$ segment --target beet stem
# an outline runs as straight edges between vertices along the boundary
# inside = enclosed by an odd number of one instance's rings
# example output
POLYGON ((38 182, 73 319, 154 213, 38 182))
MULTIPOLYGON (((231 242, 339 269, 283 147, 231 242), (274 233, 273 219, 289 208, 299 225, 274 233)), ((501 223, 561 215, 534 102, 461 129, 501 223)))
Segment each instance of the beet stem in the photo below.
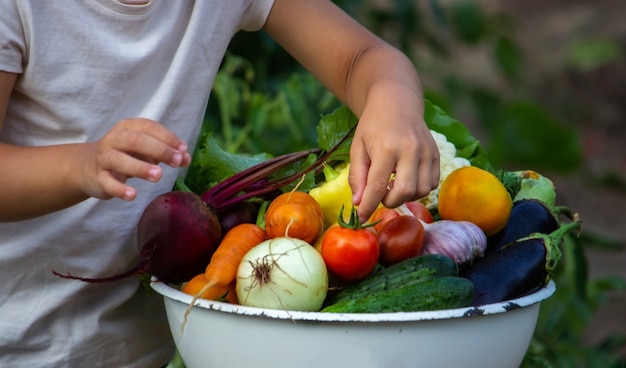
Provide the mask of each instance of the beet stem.
POLYGON ((52 271, 54 275, 67 279, 79 280, 84 282, 93 283, 101 283, 117 281, 123 279, 133 276, 137 275, 141 275, 147 271, 146 265, 140 263, 136 265, 136 266, 129 270, 109 277, 99 278, 89 278, 77 276, 70 274, 62 274, 56 271, 52 271))
POLYGON ((278 189, 284 186, 292 183, 311 171, 316 169, 322 166, 324 161, 328 157, 328 153, 319 158, 314 164, 301 171, 280 179, 274 180, 268 180, 258 181, 249 186, 250 191, 240 195, 228 198, 215 204, 216 208, 225 208, 231 206, 248 199, 260 196, 278 189), (254 185, 257 183, 261 184, 263 185, 254 185))
POLYGON ((239 172, 227 178, 204 192, 201 197, 204 201, 219 208, 220 198, 228 198, 243 190, 248 186, 263 179, 268 177, 269 175, 290 164, 298 161, 314 153, 319 152, 319 149, 310 149, 312 150, 301 151, 294 153, 287 154, 262 162, 247 169, 239 172))
POLYGON ((302 151, 294 153, 286 154, 253 166, 230 177, 217 184, 203 193, 201 197, 206 203, 210 205, 216 210, 227 208, 248 199, 272 192, 299 179, 305 174, 322 166, 329 156, 346 141, 356 127, 356 124, 333 147, 322 155, 310 166, 298 172, 286 177, 274 180, 269 180, 268 177, 272 174, 288 165, 304 159, 311 154, 315 154, 321 151, 319 148, 302 151), (237 195, 240 191, 246 193, 237 195))

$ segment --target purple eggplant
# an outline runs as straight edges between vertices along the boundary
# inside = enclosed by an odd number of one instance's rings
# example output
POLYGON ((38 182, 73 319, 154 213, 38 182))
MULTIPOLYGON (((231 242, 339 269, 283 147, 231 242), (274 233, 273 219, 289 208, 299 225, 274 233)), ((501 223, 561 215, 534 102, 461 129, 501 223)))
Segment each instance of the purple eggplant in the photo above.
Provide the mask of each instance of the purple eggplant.
POLYGON ((505 227, 501 231, 487 238, 487 247, 484 254, 491 253, 512 242, 535 233, 549 234, 559 228, 559 215, 563 214, 570 219, 574 218, 572 212, 566 206, 549 206, 540 200, 534 199, 523 199, 514 202, 509 219, 505 227))
POLYGON ((578 220, 562 226, 549 234, 535 233, 512 242, 494 252, 476 260, 473 264, 461 270, 460 275, 472 281, 474 285, 474 298, 471 305, 476 306, 508 300, 531 293, 545 286, 550 279, 553 271, 562 256, 560 244, 564 236, 569 232, 580 228, 580 221, 578 220))

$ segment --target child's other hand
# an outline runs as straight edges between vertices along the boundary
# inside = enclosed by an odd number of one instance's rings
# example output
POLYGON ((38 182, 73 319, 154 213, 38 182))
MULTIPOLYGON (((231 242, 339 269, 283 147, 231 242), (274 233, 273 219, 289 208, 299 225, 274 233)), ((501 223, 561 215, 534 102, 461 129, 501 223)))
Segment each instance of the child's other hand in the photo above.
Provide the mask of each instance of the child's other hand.
POLYGON ((349 181, 353 192, 353 201, 358 207, 358 213, 361 220, 366 221, 380 203, 389 208, 394 208, 404 203, 422 198, 439 184, 439 152, 436 144, 422 117, 421 108, 416 107, 414 101, 403 101, 401 98, 394 102, 390 101, 387 105, 377 103, 377 108, 368 103, 361 117, 351 147, 351 161, 349 181), (394 180, 390 181, 391 174, 394 174, 394 180))
POLYGON ((139 178, 153 182, 157 182, 162 177, 162 170, 157 164, 164 163, 172 167, 180 167, 189 165, 191 158, 187 150, 187 145, 165 127, 152 120, 140 118, 135 118, 121 121, 98 141, 85 144, 84 150, 77 158, 83 188, 88 195, 96 198, 107 199, 115 197, 130 201, 136 197, 136 190, 125 183, 127 179, 132 177, 139 178))

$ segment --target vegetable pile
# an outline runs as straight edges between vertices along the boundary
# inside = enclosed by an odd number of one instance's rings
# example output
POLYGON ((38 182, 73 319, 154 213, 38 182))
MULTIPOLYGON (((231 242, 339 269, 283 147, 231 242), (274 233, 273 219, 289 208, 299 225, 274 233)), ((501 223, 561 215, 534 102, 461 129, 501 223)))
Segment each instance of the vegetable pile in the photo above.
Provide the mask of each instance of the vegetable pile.
POLYGON ((128 276, 149 273, 193 296, 188 312, 200 298, 263 308, 338 313, 381 313, 432 310, 476 306, 508 300, 534 292, 546 285, 561 257, 560 242, 566 234, 580 229, 579 217, 566 207, 556 205, 556 189, 548 178, 532 170, 506 171, 493 168, 480 144, 461 123, 426 100, 425 119, 440 150, 441 174, 439 186, 426 197, 391 209, 380 205, 368 221, 361 224, 352 203, 348 180, 350 143, 357 119, 344 107, 321 119, 318 128, 318 148, 278 157, 233 155, 219 149, 210 134, 194 156, 191 181, 205 188, 195 194, 180 181, 176 190, 156 198, 139 221, 137 237, 141 255, 136 267, 124 273, 101 279, 85 278, 54 272, 59 276, 91 282, 114 281, 128 276))

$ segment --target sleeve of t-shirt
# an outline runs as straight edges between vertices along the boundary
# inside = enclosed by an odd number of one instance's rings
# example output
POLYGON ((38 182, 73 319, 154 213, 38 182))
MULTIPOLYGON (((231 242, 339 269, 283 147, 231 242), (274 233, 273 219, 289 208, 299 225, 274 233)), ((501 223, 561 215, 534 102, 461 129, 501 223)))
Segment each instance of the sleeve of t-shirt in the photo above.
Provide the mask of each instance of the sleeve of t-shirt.
POLYGON ((25 57, 25 44, 24 29, 21 15, 17 8, 17 1, 0 1, 0 70, 15 73, 21 73, 23 70, 23 65, 25 57))
POLYGON ((248 0, 244 2, 245 8, 241 18, 240 29, 246 31, 256 31, 263 27, 266 21, 274 1, 275 0, 248 0))

